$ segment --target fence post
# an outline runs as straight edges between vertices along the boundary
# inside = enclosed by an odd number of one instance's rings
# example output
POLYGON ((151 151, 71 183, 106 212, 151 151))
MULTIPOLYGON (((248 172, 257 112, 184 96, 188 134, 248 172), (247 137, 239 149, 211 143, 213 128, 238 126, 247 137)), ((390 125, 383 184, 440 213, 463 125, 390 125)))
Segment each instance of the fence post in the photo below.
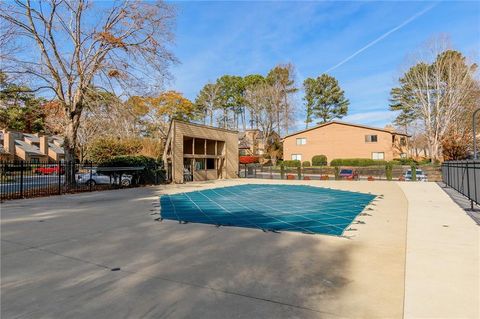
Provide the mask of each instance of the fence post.
POLYGON ((480 203, 480 201, 478 197, 477 198, 478 191, 477 193, 477 188, 476 171, 476 161, 474 161, 473 164, 473 169, 472 169, 474 181, 474 185, 475 201, 478 203, 480 203))
POLYGON ((23 198, 23 192, 24 176, 24 163, 22 160, 20 163, 20 197, 23 198))
POLYGON ((470 171, 469 170, 469 163, 470 162, 466 161, 466 169, 467 181, 467 196, 470 200, 471 208, 472 212, 474 208, 473 201, 473 197, 470 192, 470 180, 469 176, 470 171))
POLYGON ((89 186, 89 191, 92 191, 92 186, 93 186, 92 184, 94 183, 91 182, 92 178, 92 164, 94 163, 90 162, 90 171, 89 169, 90 174, 90 178, 89 181, 90 179, 89 186))
POLYGON ((450 174, 448 162, 449 161, 443 163, 443 164, 445 167, 446 172, 446 176, 447 186, 451 185, 450 184, 450 174))
MULTIPOLYGON (((62 171, 61 166, 61 162, 59 162, 58 165, 58 195, 61 195, 61 173, 62 171)), ((64 169, 64 175, 65 175, 67 170, 66 169, 65 167, 64 169)))

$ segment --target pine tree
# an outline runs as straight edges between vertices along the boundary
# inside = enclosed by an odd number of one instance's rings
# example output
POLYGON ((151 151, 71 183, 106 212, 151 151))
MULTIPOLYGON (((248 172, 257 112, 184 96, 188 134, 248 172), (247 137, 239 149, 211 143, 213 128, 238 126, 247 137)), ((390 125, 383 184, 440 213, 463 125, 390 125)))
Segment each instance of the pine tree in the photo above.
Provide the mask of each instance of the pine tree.
POLYGON ((336 118, 341 118, 348 113, 349 100, 345 98, 344 92, 340 87, 338 81, 333 77, 326 74, 323 74, 315 79, 307 78, 304 82, 305 96, 307 116, 306 123, 312 122, 313 118, 319 119, 321 123, 324 123, 332 120, 336 118))

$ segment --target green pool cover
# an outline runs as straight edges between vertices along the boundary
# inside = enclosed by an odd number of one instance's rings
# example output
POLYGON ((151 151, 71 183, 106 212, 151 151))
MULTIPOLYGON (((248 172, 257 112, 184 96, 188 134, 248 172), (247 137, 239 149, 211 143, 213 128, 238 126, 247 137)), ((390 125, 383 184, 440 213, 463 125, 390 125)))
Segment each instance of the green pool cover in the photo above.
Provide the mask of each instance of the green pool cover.
POLYGON ((243 185, 211 189, 167 195, 162 195, 160 199, 162 218, 183 222, 202 223, 223 226, 243 227, 274 231, 293 231, 309 233, 336 235, 342 235, 344 231, 375 197, 374 195, 333 189, 300 185, 245 184, 243 185))

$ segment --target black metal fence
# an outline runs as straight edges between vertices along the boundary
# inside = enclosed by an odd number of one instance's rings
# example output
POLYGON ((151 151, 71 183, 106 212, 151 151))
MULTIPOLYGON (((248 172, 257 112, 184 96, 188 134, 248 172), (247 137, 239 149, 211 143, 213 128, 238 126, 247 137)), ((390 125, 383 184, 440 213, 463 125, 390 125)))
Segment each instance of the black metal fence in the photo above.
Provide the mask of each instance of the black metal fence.
POLYGON ((473 203, 480 204, 480 160, 466 160, 464 161, 447 161, 442 164, 442 180, 447 186, 451 187, 468 198, 471 202, 473 210, 473 203))
MULTIPOLYGON (((390 175, 387 171, 386 166, 350 167, 334 167, 330 166, 316 167, 292 167, 264 166, 260 164, 240 164, 239 171, 240 177, 245 178, 274 179, 301 180, 327 180, 344 179, 367 180, 403 180, 405 172, 412 168, 409 166, 393 166, 390 175), (352 176, 339 176, 343 169, 352 170, 352 176)), ((438 167, 418 167, 426 174, 429 181, 441 180, 440 172, 438 167)))
POLYGON ((0 200, 16 199, 42 196, 59 195, 69 193, 83 192, 139 186, 149 184, 159 184, 165 181, 165 177, 159 167, 101 167, 91 163, 69 163, 65 162, 49 163, 43 163, 23 161, 14 162, 12 161, 2 161, 0 164, 0 200), (67 179, 66 176, 73 176, 67 179))

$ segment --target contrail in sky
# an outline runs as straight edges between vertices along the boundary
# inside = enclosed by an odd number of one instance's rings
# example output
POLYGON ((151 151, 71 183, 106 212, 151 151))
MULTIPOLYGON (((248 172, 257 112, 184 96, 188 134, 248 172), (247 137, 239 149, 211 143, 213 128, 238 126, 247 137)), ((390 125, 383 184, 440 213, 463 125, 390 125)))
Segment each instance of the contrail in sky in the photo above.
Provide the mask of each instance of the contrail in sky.
POLYGON ((337 64, 325 71, 324 73, 327 73, 335 69, 344 64, 365 50, 374 45, 388 36, 398 30, 410 23, 422 15, 429 11, 439 3, 434 3, 421 11, 417 13, 397 26, 385 33, 369 43, 346 58, 337 64))

